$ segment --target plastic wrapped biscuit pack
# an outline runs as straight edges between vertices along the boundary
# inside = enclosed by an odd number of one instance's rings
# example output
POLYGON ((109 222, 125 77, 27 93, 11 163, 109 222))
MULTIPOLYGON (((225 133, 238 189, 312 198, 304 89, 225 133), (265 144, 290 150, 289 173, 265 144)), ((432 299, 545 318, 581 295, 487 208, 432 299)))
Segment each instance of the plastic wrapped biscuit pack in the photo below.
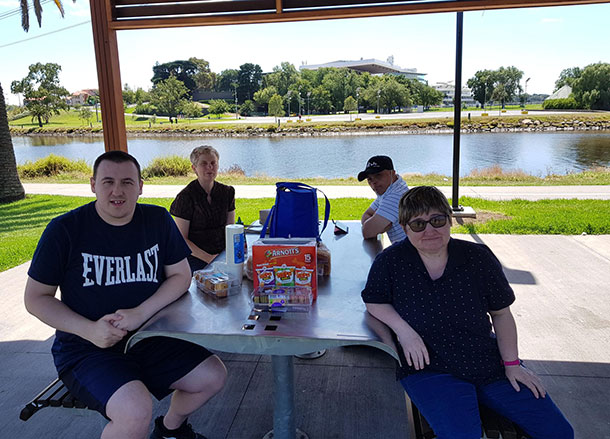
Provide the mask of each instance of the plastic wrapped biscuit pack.
POLYGON ((241 289, 237 280, 229 274, 221 272, 214 268, 207 268, 193 272, 193 277, 196 282, 199 289, 215 297, 222 298, 238 293, 241 289))
POLYGON ((310 287, 291 286, 281 287, 266 287, 262 286, 254 290, 251 297, 253 308, 258 311, 280 311, 278 312, 293 311, 308 312, 311 307, 313 297, 312 292, 310 287))

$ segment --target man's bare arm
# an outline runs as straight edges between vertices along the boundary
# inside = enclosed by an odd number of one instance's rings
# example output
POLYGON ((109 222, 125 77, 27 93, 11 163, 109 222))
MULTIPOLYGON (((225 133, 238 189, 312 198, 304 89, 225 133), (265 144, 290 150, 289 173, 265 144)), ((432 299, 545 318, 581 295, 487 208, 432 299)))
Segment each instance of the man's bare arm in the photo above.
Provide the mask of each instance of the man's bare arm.
POLYGON ((391 226, 391 222, 382 216, 377 214, 376 211, 369 207, 364 213, 361 218, 362 228, 362 234, 365 239, 372 238, 376 237, 378 234, 383 233, 388 230, 391 226))
POLYGON ((134 330, 138 328, 158 311, 174 301, 181 296, 188 290, 191 282, 191 273, 189 265, 186 258, 175 264, 164 266, 166 278, 154 294, 135 308, 127 309, 120 309, 114 312, 122 317, 117 320, 113 323, 117 328, 129 331, 134 330))
POLYGON ((113 326, 114 321, 122 317, 117 314, 109 314, 96 321, 89 320, 75 312, 55 297, 57 286, 47 285, 28 277, 25 290, 24 299, 26 310, 43 322, 56 329, 77 335, 91 342, 100 347, 108 347, 114 345, 126 335, 126 331, 113 326))

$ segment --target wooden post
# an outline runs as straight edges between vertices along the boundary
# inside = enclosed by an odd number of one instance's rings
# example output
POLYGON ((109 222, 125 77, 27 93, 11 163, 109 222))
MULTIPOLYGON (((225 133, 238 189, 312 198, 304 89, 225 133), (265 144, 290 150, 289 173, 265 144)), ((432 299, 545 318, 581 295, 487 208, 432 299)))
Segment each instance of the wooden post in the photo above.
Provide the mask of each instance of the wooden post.
POLYGON ((90 4, 93 35, 98 77, 98 84, 100 97, 105 150, 121 150, 127 152, 127 145, 125 121, 123 104, 116 30, 110 29, 111 14, 112 8, 109 0, 91 0, 90 4))

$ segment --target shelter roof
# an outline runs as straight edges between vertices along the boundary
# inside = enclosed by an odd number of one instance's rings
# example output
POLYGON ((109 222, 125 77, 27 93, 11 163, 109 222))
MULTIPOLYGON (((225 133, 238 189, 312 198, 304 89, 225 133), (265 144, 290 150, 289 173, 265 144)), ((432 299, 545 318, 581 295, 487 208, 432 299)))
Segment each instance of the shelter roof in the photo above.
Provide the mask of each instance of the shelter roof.
POLYGON ((149 0, 145 2, 141 0, 106 0, 110 8, 111 23, 110 27, 115 30, 126 29, 195 26, 212 25, 279 22, 395 15, 500 9, 604 3, 608 0, 149 0))

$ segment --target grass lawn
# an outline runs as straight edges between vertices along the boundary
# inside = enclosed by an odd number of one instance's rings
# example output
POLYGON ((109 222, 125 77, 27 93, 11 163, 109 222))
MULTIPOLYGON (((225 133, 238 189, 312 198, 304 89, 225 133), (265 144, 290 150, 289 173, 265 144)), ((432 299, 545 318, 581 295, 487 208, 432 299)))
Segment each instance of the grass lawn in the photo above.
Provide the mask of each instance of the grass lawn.
MULTIPOLYGON (((491 201, 462 197, 459 204, 473 207, 484 220, 460 225, 455 224, 451 231, 455 233, 540 234, 610 234, 610 200, 546 200, 533 202, 520 200, 500 201, 491 201)), ((87 197, 72 197, 48 195, 29 195, 26 199, 0 206, 0 272, 9 269, 31 259, 37 243, 45 227, 52 218, 94 199, 87 197)), ((372 200, 356 198, 331 199, 331 219, 342 220, 358 220, 372 200)), ((259 210, 271 207, 273 199, 236 199, 236 213, 247 225, 257 219, 259 210)), ((146 198, 144 202, 169 208, 172 198, 146 198)), ((323 214, 323 203, 320 199, 319 211, 323 214)))

